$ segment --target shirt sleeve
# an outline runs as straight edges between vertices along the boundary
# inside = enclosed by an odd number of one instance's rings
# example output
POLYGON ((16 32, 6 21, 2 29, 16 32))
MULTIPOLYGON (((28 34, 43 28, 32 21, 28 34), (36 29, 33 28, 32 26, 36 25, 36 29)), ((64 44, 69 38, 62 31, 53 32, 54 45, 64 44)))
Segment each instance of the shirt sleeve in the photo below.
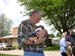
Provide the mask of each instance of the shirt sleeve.
POLYGON ((18 43, 20 47, 24 47, 22 46, 25 45, 27 39, 28 41, 29 35, 31 35, 30 31, 29 33, 28 31, 28 27, 22 23, 21 23, 18 30, 18 43))
POLYGON ((62 47, 66 48, 67 47, 66 42, 65 40, 61 40, 60 43, 62 47))
POLYGON ((66 47, 67 47, 66 42, 67 41, 63 41, 63 46, 66 47))

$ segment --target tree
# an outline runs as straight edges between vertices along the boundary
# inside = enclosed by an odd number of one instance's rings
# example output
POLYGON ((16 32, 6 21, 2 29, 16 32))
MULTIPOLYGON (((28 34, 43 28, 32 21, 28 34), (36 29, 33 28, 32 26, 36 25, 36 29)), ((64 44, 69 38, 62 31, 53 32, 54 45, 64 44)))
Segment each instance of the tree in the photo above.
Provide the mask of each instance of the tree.
POLYGON ((49 34, 50 39, 51 38, 54 38, 55 37, 54 34, 49 34))
POLYGON ((58 32, 56 36, 57 37, 62 37, 62 34, 58 32))
POLYGON ((0 16, 0 37, 1 37, 5 36, 9 34, 9 30, 11 27, 12 21, 9 19, 4 15, 4 14, 0 16))
POLYGON ((72 1, 68 0, 19 0, 19 1, 21 5, 25 6, 25 10, 26 9, 30 11, 34 9, 36 9, 42 11, 43 15, 48 22, 48 24, 53 24, 56 29, 60 32, 62 33, 64 31, 68 31, 70 29, 74 29, 75 28, 74 24, 75 26, 75 0, 70 0, 72 1), (62 32, 62 30, 63 30, 63 31, 62 32))

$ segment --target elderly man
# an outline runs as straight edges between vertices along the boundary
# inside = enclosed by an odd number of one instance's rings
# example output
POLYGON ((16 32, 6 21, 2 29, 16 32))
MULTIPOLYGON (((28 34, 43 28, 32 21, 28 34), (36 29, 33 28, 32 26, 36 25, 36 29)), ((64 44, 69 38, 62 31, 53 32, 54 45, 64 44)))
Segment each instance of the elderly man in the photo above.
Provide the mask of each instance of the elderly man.
POLYGON ((44 43, 46 39, 47 35, 47 31, 44 29, 40 30, 42 31, 37 32, 37 35, 40 35, 38 36, 42 38, 37 38, 37 36, 34 37, 32 34, 35 30, 37 28, 38 28, 35 24, 39 22, 41 19, 41 15, 39 11, 35 10, 33 11, 32 11, 30 15, 30 19, 26 21, 22 21, 22 22, 19 26, 18 39, 19 46, 23 47, 24 52, 24 56, 44 56, 44 52, 43 54, 44 48, 44 43))

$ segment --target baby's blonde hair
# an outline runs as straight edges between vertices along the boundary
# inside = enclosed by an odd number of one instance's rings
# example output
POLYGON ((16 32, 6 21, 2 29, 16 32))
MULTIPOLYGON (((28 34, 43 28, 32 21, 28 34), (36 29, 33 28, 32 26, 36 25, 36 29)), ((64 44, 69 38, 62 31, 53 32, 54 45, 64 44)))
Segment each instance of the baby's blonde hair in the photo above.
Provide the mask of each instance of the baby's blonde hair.
POLYGON ((63 32, 62 35, 62 37, 65 37, 67 34, 67 32, 63 32))

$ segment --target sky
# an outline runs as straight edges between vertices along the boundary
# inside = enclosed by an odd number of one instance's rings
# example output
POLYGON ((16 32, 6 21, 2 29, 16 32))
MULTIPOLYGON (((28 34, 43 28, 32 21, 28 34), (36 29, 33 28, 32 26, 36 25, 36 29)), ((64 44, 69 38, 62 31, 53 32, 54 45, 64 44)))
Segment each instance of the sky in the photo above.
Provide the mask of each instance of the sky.
MULTIPOLYGON (((12 20, 13 23, 12 27, 16 27, 20 24, 22 20, 26 20, 30 17, 26 16, 23 16, 23 13, 20 12, 24 11, 24 7, 19 5, 17 2, 17 0, 0 0, 0 15, 4 13, 8 18, 12 20)), ((44 20, 40 21, 41 22, 37 25, 41 25, 45 26, 46 30, 47 28, 48 33, 52 33, 51 29, 53 26, 54 25, 50 26, 49 26, 43 22, 45 21, 44 20)), ((55 32, 54 34, 56 34, 55 32)))
POLYGON ((18 0, 0 0, 0 15, 3 13, 10 19, 13 21, 13 26, 11 27, 14 27, 18 25, 19 23, 26 18, 28 17, 26 15, 24 19, 24 17, 22 13, 19 13, 23 11, 23 7, 18 4, 17 1, 18 0))

